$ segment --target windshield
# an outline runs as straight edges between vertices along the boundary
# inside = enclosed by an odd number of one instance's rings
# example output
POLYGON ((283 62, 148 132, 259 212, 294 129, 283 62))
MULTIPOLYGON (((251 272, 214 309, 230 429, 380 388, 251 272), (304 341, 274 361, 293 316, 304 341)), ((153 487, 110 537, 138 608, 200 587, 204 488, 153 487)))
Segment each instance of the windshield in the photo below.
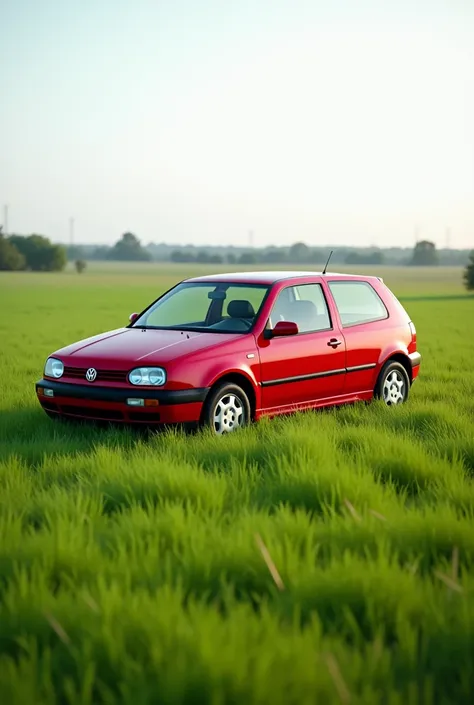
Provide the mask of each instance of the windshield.
POLYGON ((131 327, 172 329, 200 331, 220 333, 246 333, 252 328, 269 287, 262 285, 237 284, 228 282, 210 283, 189 282, 180 284, 158 300, 133 323, 131 327))

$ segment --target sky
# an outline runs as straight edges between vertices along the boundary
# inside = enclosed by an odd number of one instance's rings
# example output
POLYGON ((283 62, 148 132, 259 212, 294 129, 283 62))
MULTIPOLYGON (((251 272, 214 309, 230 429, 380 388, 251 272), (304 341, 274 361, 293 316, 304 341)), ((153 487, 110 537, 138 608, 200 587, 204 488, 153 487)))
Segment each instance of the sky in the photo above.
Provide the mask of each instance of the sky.
POLYGON ((75 243, 114 243, 128 229, 145 242, 245 245, 285 245, 301 240, 310 245, 411 246, 418 237, 434 240, 437 246, 474 247, 474 0, 80 0, 0 0, 0 207, 8 204, 8 232, 40 233, 60 243, 69 241, 69 218, 74 218, 75 243))

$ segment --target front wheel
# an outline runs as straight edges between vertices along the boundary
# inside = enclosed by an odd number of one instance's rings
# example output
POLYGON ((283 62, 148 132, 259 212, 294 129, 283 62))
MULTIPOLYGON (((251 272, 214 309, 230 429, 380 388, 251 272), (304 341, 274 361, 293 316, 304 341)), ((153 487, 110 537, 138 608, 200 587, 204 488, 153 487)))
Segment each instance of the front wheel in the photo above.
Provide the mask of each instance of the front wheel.
POLYGON ((388 361, 384 366, 379 376, 375 389, 375 397, 382 399, 387 406, 390 406, 406 402, 408 398, 410 386, 410 381, 405 368, 401 363, 393 361, 388 361))
POLYGON ((248 424, 251 416, 250 405, 248 398, 244 391, 238 385, 231 383, 224 383, 213 389, 205 403, 202 418, 202 425, 209 427, 217 435, 232 432, 248 424))

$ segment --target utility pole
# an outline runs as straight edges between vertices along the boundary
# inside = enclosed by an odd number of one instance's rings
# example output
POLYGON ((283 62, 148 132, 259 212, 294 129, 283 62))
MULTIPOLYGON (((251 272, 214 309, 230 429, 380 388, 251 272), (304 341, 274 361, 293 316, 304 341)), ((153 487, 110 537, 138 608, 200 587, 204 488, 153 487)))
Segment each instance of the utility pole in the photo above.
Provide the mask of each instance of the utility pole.
POLYGON ((75 219, 71 217, 69 220, 69 234, 70 246, 73 247, 74 243, 74 227, 75 219))
POLYGON ((6 237, 7 236, 9 231, 8 228, 8 211, 9 207, 7 203, 4 206, 4 216, 3 229, 3 233, 6 237))
POLYGON ((254 234, 252 230, 249 230, 248 233, 248 238, 249 248, 253 248, 253 236, 254 234))
POLYGON ((450 249, 450 245, 451 231, 449 227, 447 227, 445 232, 446 240, 446 249, 448 250, 450 249))

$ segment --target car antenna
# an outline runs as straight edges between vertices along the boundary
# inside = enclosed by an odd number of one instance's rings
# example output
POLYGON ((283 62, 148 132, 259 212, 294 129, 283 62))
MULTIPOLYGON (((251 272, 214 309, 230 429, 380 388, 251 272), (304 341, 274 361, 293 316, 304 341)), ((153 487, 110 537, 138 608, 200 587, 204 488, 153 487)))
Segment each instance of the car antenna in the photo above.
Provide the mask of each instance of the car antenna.
POLYGON ((322 272, 323 275, 326 274, 327 268, 330 260, 333 253, 333 251, 332 249, 327 260, 324 268, 322 272))

